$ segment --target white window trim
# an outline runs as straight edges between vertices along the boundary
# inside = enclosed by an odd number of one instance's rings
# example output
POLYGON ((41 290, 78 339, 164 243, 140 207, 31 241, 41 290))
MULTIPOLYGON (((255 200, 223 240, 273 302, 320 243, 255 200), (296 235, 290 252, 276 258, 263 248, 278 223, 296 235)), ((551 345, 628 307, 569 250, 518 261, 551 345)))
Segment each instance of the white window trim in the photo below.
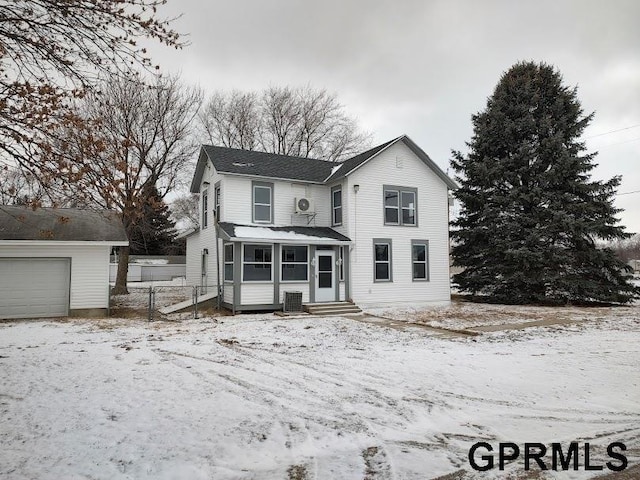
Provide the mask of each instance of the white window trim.
POLYGON ((309 270, 309 247, 306 245, 287 245, 283 244, 280 249, 280 253, 281 257, 280 262, 280 283, 308 283, 310 279, 309 270), (283 268, 285 264, 300 265, 302 264, 307 266, 306 271, 306 280, 283 280, 283 268), (286 261, 282 258, 284 254, 284 249, 287 247, 301 247, 301 246, 305 247, 307 251, 307 262, 302 262, 286 261))
POLYGON ((221 215, 221 185, 217 184, 214 189, 214 217, 217 222, 221 221, 220 217, 221 215))
POLYGON ((416 198, 417 196, 415 191, 409 191, 405 190, 400 192, 400 208, 401 210, 399 218, 401 224, 407 226, 416 226, 417 222, 416 209, 416 198), (403 205, 402 196, 406 194, 413 196, 413 208, 409 207, 404 207, 403 205), (403 219, 404 218, 403 214, 405 210, 413 211, 413 215, 414 221, 413 223, 405 223, 403 219))
POLYGON ((401 194, 399 190, 389 188, 389 189, 385 188, 383 194, 384 210, 383 215, 384 225, 401 225, 401 194), (398 206, 394 207, 395 206, 386 206, 386 196, 387 192, 394 192, 398 194, 397 198, 398 200, 398 206), (387 209, 394 209, 397 211, 398 221, 396 222, 388 222, 386 217, 386 213, 387 209))
POLYGON ((246 283, 257 284, 261 283, 268 284, 273 284, 274 274, 273 270, 274 268, 274 261, 273 254, 275 250, 273 244, 248 243, 242 245, 242 283, 246 283), (245 262, 245 249, 247 245, 251 246, 255 246, 268 247, 271 249, 271 262, 245 262), (269 263, 271 267, 270 270, 271 271, 269 280, 245 280, 245 276, 244 265, 265 265, 269 263))

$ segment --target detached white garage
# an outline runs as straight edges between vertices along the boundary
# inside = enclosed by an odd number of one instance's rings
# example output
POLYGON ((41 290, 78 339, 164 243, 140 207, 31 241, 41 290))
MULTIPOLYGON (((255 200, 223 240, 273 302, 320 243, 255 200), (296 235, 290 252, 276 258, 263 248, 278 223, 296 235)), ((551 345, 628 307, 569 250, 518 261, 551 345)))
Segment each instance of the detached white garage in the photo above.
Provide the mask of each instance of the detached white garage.
POLYGON ((28 208, 0 206, 0 319, 75 316, 92 316, 104 314, 108 307, 109 257, 112 246, 123 246, 128 244, 125 230, 117 214, 113 212, 103 212, 75 209, 50 209, 44 208, 33 210, 28 208))

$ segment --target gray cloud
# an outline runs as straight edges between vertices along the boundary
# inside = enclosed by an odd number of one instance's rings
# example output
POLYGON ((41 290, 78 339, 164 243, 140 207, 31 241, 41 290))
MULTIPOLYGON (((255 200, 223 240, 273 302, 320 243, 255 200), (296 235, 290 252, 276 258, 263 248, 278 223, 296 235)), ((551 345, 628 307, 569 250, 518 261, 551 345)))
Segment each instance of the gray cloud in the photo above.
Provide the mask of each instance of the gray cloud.
MULTIPOLYGON (((241 1, 236 2, 185 0, 170 2, 166 13, 184 13, 176 26, 190 35, 191 46, 177 53, 154 48, 155 56, 167 71, 181 70, 184 79, 211 91, 218 89, 260 89, 269 84, 310 84, 337 92, 350 113, 358 117, 363 126, 373 132, 376 143, 406 132, 446 170, 452 149, 463 149, 471 134, 470 115, 482 109, 502 73, 518 60, 547 61, 560 69, 568 85, 577 85, 585 112, 596 111, 596 116, 585 137, 640 123, 640 31, 635 24, 640 16, 640 2, 615 0, 607 2, 592 0, 517 2, 505 1, 346 1, 302 2, 297 0, 241 1)), ((621 191, 640 190, 640 141, 601 148, 596 178, 625 175, 621 191)), ((626 208, 622 221, 631 229, 640 232, 640 194, 619 197, 619 206, 626 208)), ((596 138, 586 144, 592 149, 640 137, 640 128, 596 138)))

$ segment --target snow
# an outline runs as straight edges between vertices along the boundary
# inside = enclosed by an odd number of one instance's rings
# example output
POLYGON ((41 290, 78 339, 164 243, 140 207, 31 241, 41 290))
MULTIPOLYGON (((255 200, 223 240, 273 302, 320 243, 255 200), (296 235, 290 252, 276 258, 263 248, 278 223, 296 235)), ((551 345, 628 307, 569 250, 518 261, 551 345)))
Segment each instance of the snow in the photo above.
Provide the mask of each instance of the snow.
MULTIPOLYGON (((15 479, 286 479, 289 472, 306 472, 306 478, 339 479, 386 478, 424 479, 469 468, 467 454, 471 445, 478 441, 588 442, 601 446, 617 440, 636 446, 640 438, 640 307, 631 307, 625 314, 607 315, 575 324, 491 333, 472 338, 438 338, 419 328, 393 329, 338 317, 284 319, 264 314, 157 323, 121 319, 13 322, 0 323, 0 477, 15 479)), ((579 471, 548 478, 587 478, 603 473, 579 471)), ((476 478, 504 478, 505 472, 484 472, 476 478)), ((631 464, 639 461, 637 448, 627 452, 631 464)), ((509 465, 510 472, 522 471, 522 462, 509 465)))
POLYGON ((270 228, 264 227, 236 226, 235 225, 234 232, 236 238, 262 239, 275 240, 325 240, 332 240, 325 237, 314 236, 297 233, 292 231, 276 230, 270 228))
POLYGON ((340 163, 333 167, 332 167, 330 175, 329 175, 325 181, 329 179, 342 167, 342 163, 340 163))

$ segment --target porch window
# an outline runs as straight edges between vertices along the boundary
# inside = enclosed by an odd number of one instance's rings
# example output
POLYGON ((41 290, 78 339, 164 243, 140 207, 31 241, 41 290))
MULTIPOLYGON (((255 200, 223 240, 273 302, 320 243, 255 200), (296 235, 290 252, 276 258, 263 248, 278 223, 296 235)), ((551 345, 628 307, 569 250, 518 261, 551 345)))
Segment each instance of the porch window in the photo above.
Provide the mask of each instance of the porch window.
POLYGON ((282 269, 281 276, 282 281, 308 281, 308 246, 292 246, 282 245, 282 254, 281 265, 282 269))
POLYGON ((272 245, 248 244, 244 244, 243 267, 243 281, 272 281, 272 245))
POLYGON ((337 186, 332 188, 331 192, 332 196, 332 226, 342 225, 342 191, 341 186, 337 186))
POLYGON ((392 281, 392 243, 391 239, 374 239, 373 249, 374 263, 374 282, 388 282, 392 281))
POLYGON ((413 272, 412 277, 414 281, 429 281, 428 254, 428 240, 412 240, 412 268, 413 272))
POLYGON ((254 223, 273 223, 273 183, 253 181, 252 186, 252 193, 253 203, 252 207, 254 223))
POLYGON ((233 281, 234 263, 234 244, 228 243, 224 245, 224 281, 233 281))

